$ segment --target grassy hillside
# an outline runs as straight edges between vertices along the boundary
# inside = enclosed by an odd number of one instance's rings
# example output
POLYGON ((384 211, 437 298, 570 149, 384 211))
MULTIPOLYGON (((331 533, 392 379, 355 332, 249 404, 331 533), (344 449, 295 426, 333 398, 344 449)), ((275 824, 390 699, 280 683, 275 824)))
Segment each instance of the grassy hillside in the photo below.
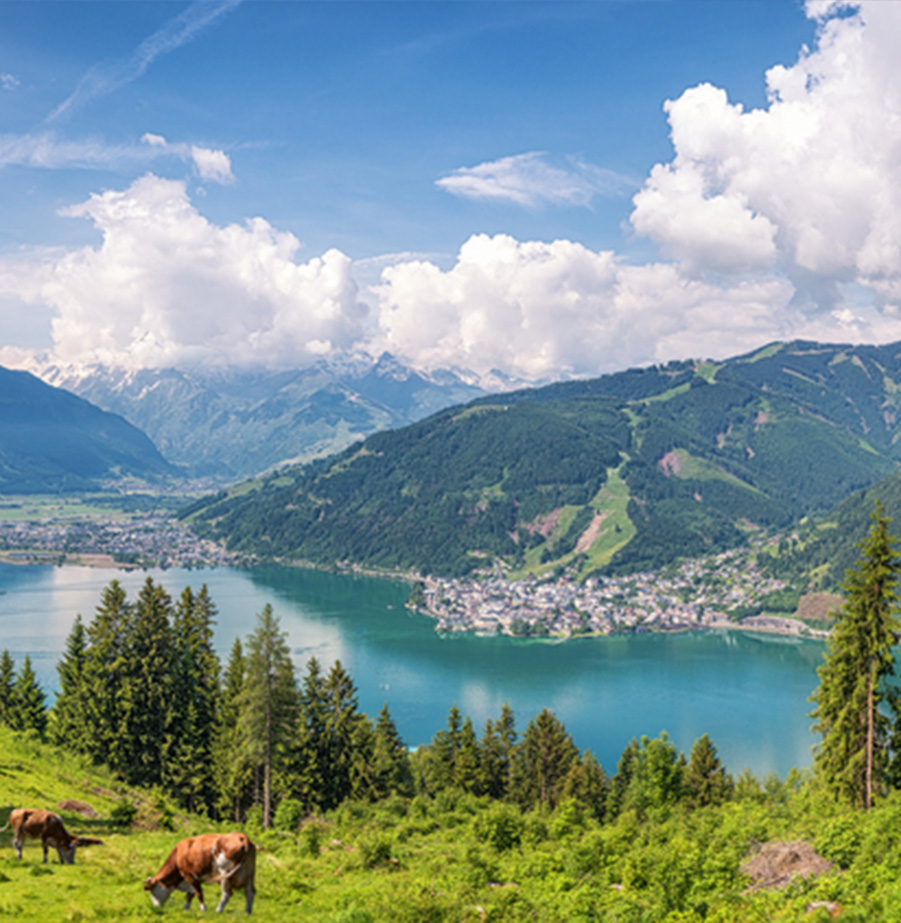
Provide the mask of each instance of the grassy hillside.
MULTIPOLYGON (((394 799, 375 805, 349 803, 327 816, 304 819, 301 829, 249 833, 265 850, 259 854, 255 919, 277 923, 292 919, 323 923, 475 923, 479 921, 593 921, 663 923, 828 920, 830 912, 816 902, 840 905, 842 921, 890 921, 901 918, 901 839, 892 832, 901 826, 901 800, 896 793, 866 815, 839 808, 794 773, 788 780, 768 779, 763 786, 745 774, 738 782, 736 798, 720 807, 661 809, 643 818, 628 810, 613 823, 602 825, 566 801, 556 811, 523 813, 510 805, 448 791, 435 798, 394 799), (803 839, 834 864, 831 871, 778 888, 748 888, 752 880, 740 870, 763 842, 797 843, 803 839)), ((69 829, 104 838, 104 845, 79 850, 74 867, 40 863, 40 846, 28 840, 22 861, 15 859, 8 832, 0 834, 0 913, 28 923, 56 920, 90 921, 184 917, 177 895, 162 911, 154 911, 140 884, 158 870, 172 845, 181 837, 214 829, 206 820, 168 814, 160 798, 122 789, 106 775, 0 727, 0 821, 14 805, 54 806, 65 798, 89 803, 101 815, 95 821, 61 810, 69 829), (110 817, 123 796, 141 806, 133 829, 116 828, 110 817)), ((226 918, 244 917, 240 893, 225 911, 226 918)), ((209 904, 219 888, 205 889, 209 904)))
POLYGON ((321 464, 287 470, 196 505, 188 513, 197 530, 248 554, 332 565, 337 562, 454 575, 496 564, 518 574, 570 567, 582 576, 597 571, 627 572, 661 567, 677 557, 694 557, 735 546, 756 530, 788 527, 803 516, 831 511, 848 495, 898 470, 901 446, 896 438, 896 414, 901 398, 901 361, 892 347, 828 347, 807 343, 780 344, 721 364, 683 362, 476 400, 399 431, 380 433, 321 464))

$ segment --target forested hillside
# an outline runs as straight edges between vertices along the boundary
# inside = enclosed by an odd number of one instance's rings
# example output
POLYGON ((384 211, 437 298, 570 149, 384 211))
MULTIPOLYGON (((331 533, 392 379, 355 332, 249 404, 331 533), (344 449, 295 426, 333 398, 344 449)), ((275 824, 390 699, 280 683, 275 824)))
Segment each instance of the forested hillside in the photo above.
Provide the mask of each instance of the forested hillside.
POLYGON ((121 417, 103 411, 75 395, 48 385, 28 373, 0 368, 0 490, 4 493, 70 492, 94 489, 104 480, 129 476, 152 479, 175 473, 175 469, 162 457, 148 437, 121 417))
POLYGON ((901 394, 901 347, 827 347, 798 341, 720 363, 684 362, 484 398, 398 431, 377 434, 323 464, 286 470, 201 503, 185 513, 198 531, 248 554, 326 564, 347 563, 457 575, 498 563, 514 573, 539 572, 566 565, 583 576, 599 571, 628 572, 735 546, 757 529, 787 528, 803 516, 831 511, 847 496, 897 470, 901 457, 895 429, 901 394))

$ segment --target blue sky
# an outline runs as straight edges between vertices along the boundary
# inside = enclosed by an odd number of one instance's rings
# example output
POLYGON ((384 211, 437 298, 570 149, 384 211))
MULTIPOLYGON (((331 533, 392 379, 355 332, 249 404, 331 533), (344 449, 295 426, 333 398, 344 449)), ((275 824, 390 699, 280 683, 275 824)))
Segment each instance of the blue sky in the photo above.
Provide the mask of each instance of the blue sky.
POLYGON ((605 0, 601 2, 139 2, 67 2, 0 4, 0 362, 28 365, 37 349, 57 361, 176 366, 223 361, 297 365, 334 353, 391 351, 421 369, 452 366, 537 380, 592 373, 684 356, 725 356, 786 335, 841 340, 901 339, 896 313, 901 275, 895 227, 898 73, 891 41, 901 33, 901 9, 894 3, 773 0, 605 0))

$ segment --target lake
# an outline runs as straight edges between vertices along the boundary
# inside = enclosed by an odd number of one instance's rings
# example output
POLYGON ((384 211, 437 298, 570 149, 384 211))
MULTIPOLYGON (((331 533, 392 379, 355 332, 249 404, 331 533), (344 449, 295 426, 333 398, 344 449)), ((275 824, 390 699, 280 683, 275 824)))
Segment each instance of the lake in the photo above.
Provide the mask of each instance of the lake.
POLYGON ((386 701, 405 741, 410 745, 427 742, 445 723, 452 703, 471 716, 479 736, 487 718, 496 718, 505 700, 513 706, 519 732, 545 706, 562 720, 580 748, 593 750, 609 775, 631 737, 656 736, 664 729, 687 755, 695 738, 707 732, 734 774, 749 766, 758 776, 809 765, 815 737, 810 733, 808 694, 816 687, 823 642, 735 632, 630 635, 562 641, 436 634, 433 621, 405 610, 407 586, 392 581, 287 568, 121 571, 64 566, 0 566, 0 649, 7 648, 19 666, 27 653, 51 704, 57 684, 56 666, 77 613, 90 622, 102 590, 112 579, 120 580, 132 600, 148 575, 177 597, 187 584, 197 590, 205 582, 218 608, 215 644, 224 662, 236 636, 243 640, 255 627, 256 615, 270 601, 288 639, 300 678, 310 657, 316 656, 326 670, 338 658, 358 684, 360 708, 374 717, 386 701))

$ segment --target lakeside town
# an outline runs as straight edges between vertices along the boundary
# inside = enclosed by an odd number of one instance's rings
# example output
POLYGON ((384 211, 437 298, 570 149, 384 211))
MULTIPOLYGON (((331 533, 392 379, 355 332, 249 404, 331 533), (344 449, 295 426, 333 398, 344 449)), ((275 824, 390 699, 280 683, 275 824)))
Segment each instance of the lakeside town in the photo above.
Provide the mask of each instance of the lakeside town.
POLYGON ((450 579, 427 577, 420 584, 410 605, 437 620, 438 632, 468 631, 488 635, 567 638, 628 632, 677 631, 719 628, 743 629, 821 638, 827 636, 826 622, 813 626, 789 613, 767 613, 765 599, 787 588, 783 581, 764 576, 758 567, 753 549, 741 548, 706 558, 687 561, 663 571, 594 578, 581 582, 565 577, 548 580, 530 576, 515 581, 496 576, 486 579, 450 579))

